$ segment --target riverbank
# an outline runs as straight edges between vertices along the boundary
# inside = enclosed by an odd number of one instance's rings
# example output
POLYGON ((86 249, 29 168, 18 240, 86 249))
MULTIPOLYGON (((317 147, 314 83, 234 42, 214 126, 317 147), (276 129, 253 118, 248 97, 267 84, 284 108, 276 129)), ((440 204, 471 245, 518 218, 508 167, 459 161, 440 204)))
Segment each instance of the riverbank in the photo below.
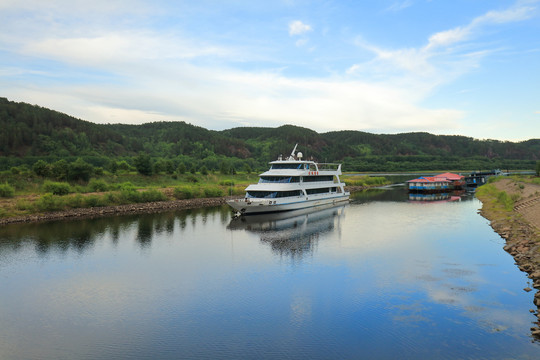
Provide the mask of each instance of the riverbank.
MULTIPOLYGON (((69 220, 85 218, 89 218, 118 215, 159 212, 163 211, 188 209, 213 206, 219 206, 225 204, 227 199, 239 198, 239 196, 224 196, 226 197, 199 198, 150 202, 111 206, 81 208, 69 209, 60 211, 37 213, 19 216, 7 217, 0 218, 0 226, 15 223, 27 223, 60 220, 69 220)), ((363 186, 347 186, 346 191, 354 192, 366 190, 369 187, 363 186)), ((163 193, 171 193, 171 190, 164 189, 163 193)))
POLYGON ((539 320, 531 330, 532 335, 536 340, 540 340, 540 185, 512 179, 501 179, 478 189, 477 197, 484 203, 479 213, 490 221, 491 227, 502 237, 507 241, 503 249, 513 256, 516 264, 521 271, 526 272, 531 280, 530 286, 526 287, 524 291, 532 291, 532 287, 537 290, 533 300, 537 309, 533 311, 539 320))
POLYGON ((225 204, 226 199, 234 197, 221 197, 219 198, 202 198, 153 202, 101 207, 83 208, 72 209, 60 211, 41 213, 13 217, 1 218, 0 225, 4 225, 16 223, 27 223, 60 220, 68 220, 101 217, 115 215, 135 214, 159 212, 163 211, 187 209, 214 206, 219 206, 225 204))

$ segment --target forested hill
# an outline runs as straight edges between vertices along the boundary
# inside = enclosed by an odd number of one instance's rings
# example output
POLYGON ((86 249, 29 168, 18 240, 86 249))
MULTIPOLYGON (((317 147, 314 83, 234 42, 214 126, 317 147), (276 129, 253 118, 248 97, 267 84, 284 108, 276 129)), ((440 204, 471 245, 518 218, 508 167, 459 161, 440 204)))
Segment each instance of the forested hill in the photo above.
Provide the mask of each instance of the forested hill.
POLYGON ((172 159, 176 162, 202 163, 211 169, 217 162, 227 159, 238 165, 242 160, 255 168, 264 168, 267 162, 273 160, 280 154, 287 155, 296 142, 305 155, 320 161, 342 161, 347 170, 362 171, 385 171, 439 169, 475 169, 496 167, 506 169, 533 169, 540 158, 540 138, 517 143, 491 140, 479 140, 462 136, 443 136, 424 133, 409 133, 390 135, 379 135, 356 131, 339 131, 320 134, 312 130, 290 125, 274 128, 252 127, 235 128, 222 131, 214 131, 182 122, 161 122, 138 125, 108 124, 96 124, 75 118, 65 114, 34 105, 12 102, 5 98, 0 98, 0 171, 11 165, 30 162, 40 158, 50 159, 81 157, 103 165, 106 158, 120 158, 128 160, 142 152, 154 158, 172 159))

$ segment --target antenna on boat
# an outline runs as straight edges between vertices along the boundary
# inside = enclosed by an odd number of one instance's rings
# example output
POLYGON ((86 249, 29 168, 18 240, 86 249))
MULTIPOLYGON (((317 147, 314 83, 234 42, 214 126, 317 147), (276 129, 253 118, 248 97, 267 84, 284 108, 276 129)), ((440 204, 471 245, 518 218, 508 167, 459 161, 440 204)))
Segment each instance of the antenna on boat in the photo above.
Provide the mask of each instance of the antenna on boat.
POLYGON ((290 159, 294 160, 294 157, 296 149, 298 144, 296 144, 292 152, 291 151, 290 159))

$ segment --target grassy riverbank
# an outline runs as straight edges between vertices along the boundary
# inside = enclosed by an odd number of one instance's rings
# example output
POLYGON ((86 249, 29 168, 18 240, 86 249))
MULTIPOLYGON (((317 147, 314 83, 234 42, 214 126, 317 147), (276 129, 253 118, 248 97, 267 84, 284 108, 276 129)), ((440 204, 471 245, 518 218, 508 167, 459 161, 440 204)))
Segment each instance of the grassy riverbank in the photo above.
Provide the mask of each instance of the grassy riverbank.
MULTIPOLYGON (((532 283, 532 287, 537 290, 534 296, 534 304, 538 308, 533 311, 539 320, 531 329, 531 334, 536 340, 540 340, 540 290, 540 252, 540 178, 524 177, 500 177, 477 189, 476 195, 483 203, 481 214, 490 221, 491 227, 507 241, 504 248, 515 260, 520 270, 527 273, 532 283)), ((527 286, 524 291, 532 291, 531 287, 527 286)))
MULTIPOLYGON (((0 219, 28 216, 56 211, 67 211, 75 209, 82 209, 99 208, 161 202, 169 202, 181 200, 222 198, 228 196, 242 196, 245 192, 247 185, 258 181, 258 174, 241 173, 232 175, 214 174, 184 174, 144 176, 136 173, 127 173, 119 175, 104 174, 98 177, 94 177, 87 182, 76 182, 54 181, 31 173, 15 174, 6 171, 0 175, 0 219)), ((358 189, 388 184, 387 180, 382 177, 354 176, 342 176, 349 186, 358 189)), ((216 202, 206 202, 211 205, 216 202)))

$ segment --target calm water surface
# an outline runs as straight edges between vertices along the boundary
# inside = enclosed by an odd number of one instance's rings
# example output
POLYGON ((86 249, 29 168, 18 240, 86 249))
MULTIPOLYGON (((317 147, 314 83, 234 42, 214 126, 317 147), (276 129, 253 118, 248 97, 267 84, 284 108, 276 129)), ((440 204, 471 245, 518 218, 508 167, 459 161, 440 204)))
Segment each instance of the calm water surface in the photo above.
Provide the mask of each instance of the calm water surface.
POLYGON ((301 359, 539 359, 540 345, 531 341, 530 328, 536 317, 528 311, 533 308, 533 294, 522 291, 529 283, 526 275, 517 269, 510 255, 502 251, 503 241, 476 212, 482 205, 473 197, 463 197, 458 201, 410 201, 403 189, 389 189, 357 194, 349 205, 308 213, 295 213, 232 220, 229 208, 216 208, 79 221, 0 227, 0 359, 245 359, 280 358, 301 359))

